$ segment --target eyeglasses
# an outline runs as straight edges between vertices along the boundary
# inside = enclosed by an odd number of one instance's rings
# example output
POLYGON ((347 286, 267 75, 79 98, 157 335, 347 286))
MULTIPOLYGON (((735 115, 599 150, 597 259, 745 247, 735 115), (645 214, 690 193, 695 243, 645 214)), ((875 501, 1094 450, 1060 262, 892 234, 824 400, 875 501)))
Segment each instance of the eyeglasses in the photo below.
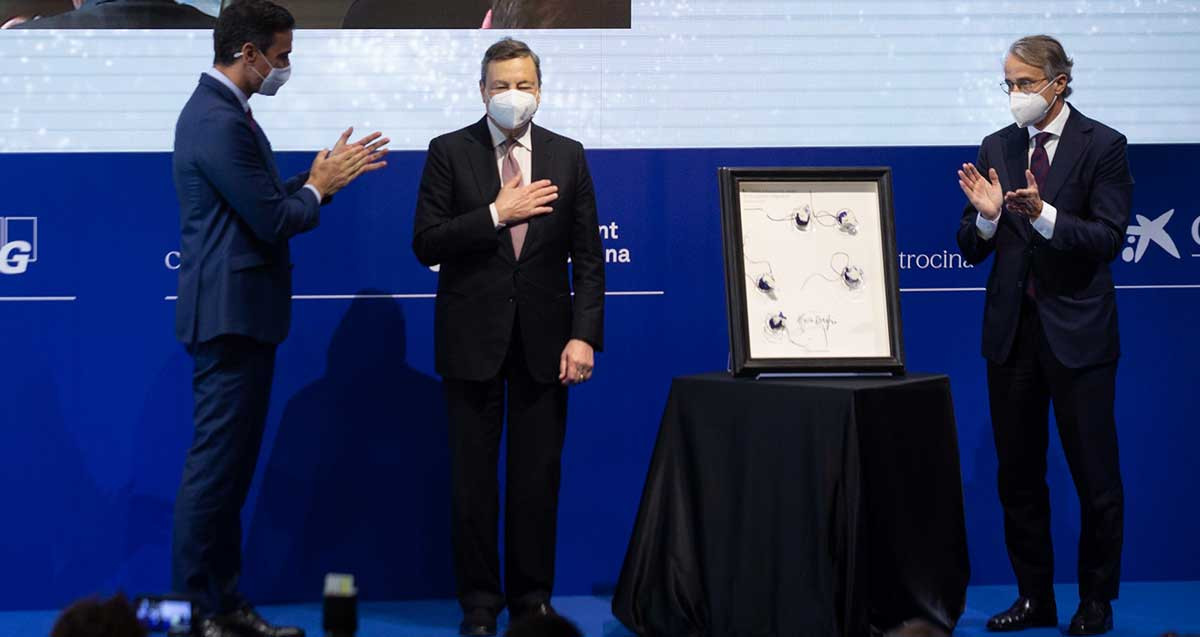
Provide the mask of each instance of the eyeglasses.
POLYGON ((1043 77, 1042 79, 1036 80, 1021 79, 1014 83, 1007 80, 1000 83, 1001 90, 1006 94, 1011 94, 1015 88, 1018 92, 1025 93, 1029 93, 1033 87, 1042 82, 1048 81, 1050 78, 1043 77))

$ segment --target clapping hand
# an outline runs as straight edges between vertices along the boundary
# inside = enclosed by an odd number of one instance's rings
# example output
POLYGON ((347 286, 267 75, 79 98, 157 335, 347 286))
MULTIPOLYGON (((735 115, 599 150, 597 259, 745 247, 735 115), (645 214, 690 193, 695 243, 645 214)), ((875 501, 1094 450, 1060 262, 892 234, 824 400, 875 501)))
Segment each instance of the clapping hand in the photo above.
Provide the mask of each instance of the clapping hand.
POLYGON ((369 164, 371 155, 364 147, 357 145, 345 145, 336 156, 330 150, 322 150, 315 157, 309 172, 308 184, 315 186, 323 197, 330 197, 342 189, 362 173, 369 164))
POLYGON ((992 221, 998 217, 1005 201, 1002 188, 995 168, 988 170, 988 178, 984 178, 973 164, 966 163, 958 172, 959 184, 971 205, 985 218, 992 221))
POLYGON ((345 130, 331 151, 331 156, 337 156, 355 147, 360 147, 366 149, 368 153, 368 161, 354 177, 386 167, 387 163, 383 160, 390 151, 384 147, 390 142, 390 138, 383 138, 381 132, 375 132, 351 144, 347 142, 355 129, 351 127, 345 130))
POLYGON ((1035 178, 1030 170, 1026 170, 1027 188, 1005 193, 1005 204, 1008 209, 1031 220, 1037 219, 1042 211, 1043 205, 1035 178))

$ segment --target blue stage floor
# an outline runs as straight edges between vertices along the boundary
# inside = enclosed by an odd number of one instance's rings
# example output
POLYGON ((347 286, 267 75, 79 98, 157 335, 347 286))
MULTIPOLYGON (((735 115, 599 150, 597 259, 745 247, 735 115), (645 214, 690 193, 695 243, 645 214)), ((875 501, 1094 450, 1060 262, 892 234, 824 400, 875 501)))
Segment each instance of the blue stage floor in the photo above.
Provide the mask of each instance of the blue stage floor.
MULTIPOLYGON (((1123 637, 1158 637, 1169 631, 1200 636, 1200 582, 1173 582, 1169 583, 1127 583, 1122 585, 1122 597, 1114 606, 1116 625, 1112 635, 1123 637)), ((359 637, 451 637, 457 634, 457 624, 460 618, 457 604, 450 601, 417 601, 413 602, 375 602, 361 604, 359 637)), ((627 637, 632 634, 611 616, 609 599, 594 597, 562 597, 554 600, 558 610, 573 619, 589 637, 627 637)), ((1016 596, 1015 587, 1003 586, 971 587, 968 596, 968 608, 955 635, 967 636, 994 635, 985 631, 984 624, 990 614, 1007 607, 1016 596)), ((0 612, 0 637, 40 637, 48 634, 56 613, 51 611, 0 612)), ((272 621, 303 626, 311 637, 320 637, 320 606, 315 604, 265 607, 259 609, 272 621)), ((1061 585, 1057 590, 1061 626, 1059 630, 1045 629, 1021 632, 1022 637, 1050 637, 1062 634, 1078 601, 1073 585, 1061 585)))

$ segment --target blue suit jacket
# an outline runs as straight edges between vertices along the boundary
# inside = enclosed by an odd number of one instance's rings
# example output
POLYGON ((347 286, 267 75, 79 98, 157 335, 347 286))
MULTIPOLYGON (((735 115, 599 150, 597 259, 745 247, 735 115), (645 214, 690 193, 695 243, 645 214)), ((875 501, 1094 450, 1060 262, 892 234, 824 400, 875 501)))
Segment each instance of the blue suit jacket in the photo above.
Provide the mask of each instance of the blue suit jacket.
POLYGON ((186 344, 200 343, 222 335, 240 335, 276 345, 286 339, 290 324, 291 286, 289 238, 318 226, 320 203, 310 189, 303 188, 309 174, 303 173, 285 182, 280 179, 269 142, 258 126, 251 123, 235 95, 224 85, 205 74, 182 112, 177 123, 173 160, 174 179, 180 204, 181 234, 181 261, 176 320, 176 336, 186 344))
MULTIPOLYGON (((1114 361, 1120 356, 1114 284, 1109 265, 1122 249, 1131 209, 1133 182, 1127 162, 1125 137, 1118 132, 1085 116, 1072 106, 1041 195, 1058 210, 1052 240, 1046 241, 1024 218, 1004 210, 996 233, 989 241, 978 237, 975 224, 977 211, 969 204, 962 216, 957 236, 960 249, 969 263, 980 263, 993 253, 995 257, 987 285, 983 330, 982 354, 990 360, 1003 364, 1011 351, 1028 276, 1034 279, 1038 312, 1046 337, 1056 358, 1067 367, 1078 368, 1114 361)), ((984 138, 976 164, 982 175, 995 168, 1005 192, 1025 187, 1029 140, 1028 129, 1011 125, 984 138)))

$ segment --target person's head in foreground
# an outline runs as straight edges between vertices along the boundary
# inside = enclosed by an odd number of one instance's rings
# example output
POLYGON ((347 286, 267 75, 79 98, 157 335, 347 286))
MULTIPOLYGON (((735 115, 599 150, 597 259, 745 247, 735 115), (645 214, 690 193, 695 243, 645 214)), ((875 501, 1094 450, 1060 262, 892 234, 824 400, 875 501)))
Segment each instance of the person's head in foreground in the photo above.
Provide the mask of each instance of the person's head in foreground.
POLYGON ((123 594, 118 594, 104 601, 96 597, 87 598, 74 603, 62 612, 51 630, 50 637, 144 637, 148 634, 138 621, 135 610, 123 594))
POLYGON ((582 637, 582 632, 569 620, 557 614, 550 615, 533 615, 511 624, 505 632, 505 637, 582 637))

